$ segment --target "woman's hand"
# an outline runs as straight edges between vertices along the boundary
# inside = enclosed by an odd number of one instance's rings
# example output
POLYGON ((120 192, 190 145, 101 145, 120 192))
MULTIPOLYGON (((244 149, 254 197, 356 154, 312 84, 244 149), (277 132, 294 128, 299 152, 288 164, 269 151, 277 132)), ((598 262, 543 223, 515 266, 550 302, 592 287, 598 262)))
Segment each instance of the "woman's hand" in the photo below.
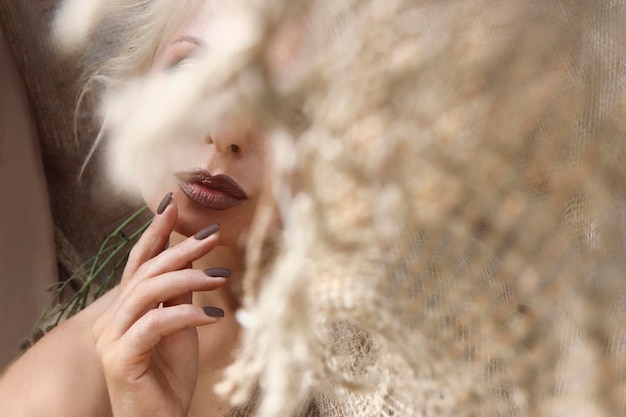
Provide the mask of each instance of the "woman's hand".
POLYGON ((214 290, 224 284, 224 278, 208 276, 209 272, 190 269, 191 263, 213 249, 218 241, 217 225, 209 227, 176 246, 163 250, 177 221, 177 207, 169 194, 160 205, 154 220, 131 252, 121 283, 119 297, 98 320, 93 329, 97 351, 101 360, 109 394, 114 417, 129 417, 186 416, 195 388, 198 365, 198 341, 196 327, 213 323, 224 313, 221 309, 209 307, 204 308, 190 304, 192 292, 214 290))

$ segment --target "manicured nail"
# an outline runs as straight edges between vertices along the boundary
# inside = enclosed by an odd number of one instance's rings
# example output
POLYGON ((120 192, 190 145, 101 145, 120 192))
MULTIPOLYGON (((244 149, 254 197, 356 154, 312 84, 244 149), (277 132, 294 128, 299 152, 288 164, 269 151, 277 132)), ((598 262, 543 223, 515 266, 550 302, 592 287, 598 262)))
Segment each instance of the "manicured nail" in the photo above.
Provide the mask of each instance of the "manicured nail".
POLYGON ((230 277, 231 273, 230 269, 222 268, 211 268, 203 271, 206 275, 213 277, 230 277))
POLYGON ((203 309, 206 315, 210 317, 220 318, 225 316, 224 310, 220 308, 214 307, 203 307, 203 309))
POLYGON ((170 203, 172 199, 172 194, 171 192, 165 195, 165 196, 160 203, 157 209, 157 213, 158 215, 162 214, 170 203))
POLYGON ((214 234, 219 230, 219 226, 218 224, 214 224, 214 225, 209 226, 201 230, 194 235, 195 240, 202 240, 214 234))

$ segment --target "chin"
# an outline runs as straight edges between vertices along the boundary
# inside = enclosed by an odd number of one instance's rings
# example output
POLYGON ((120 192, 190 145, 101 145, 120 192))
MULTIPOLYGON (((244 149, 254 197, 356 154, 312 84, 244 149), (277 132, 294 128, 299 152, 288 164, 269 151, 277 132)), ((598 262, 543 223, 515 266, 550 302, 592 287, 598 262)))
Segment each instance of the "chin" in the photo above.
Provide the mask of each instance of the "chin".
POLYGON ((220 238, 219 245, 244 249, 246 245, 251 223, 251 220, 241 221, 244 219, 251 219, 251 215, 248 215, 247 210, 238 210, 238 207, 222 211, 210 210, 198 207, 188 201, 177 200, 179 203, 179 216, 175 230, 178 233, 188 237, 193 235, 202 229, 216 223, 220 225, 220 238))

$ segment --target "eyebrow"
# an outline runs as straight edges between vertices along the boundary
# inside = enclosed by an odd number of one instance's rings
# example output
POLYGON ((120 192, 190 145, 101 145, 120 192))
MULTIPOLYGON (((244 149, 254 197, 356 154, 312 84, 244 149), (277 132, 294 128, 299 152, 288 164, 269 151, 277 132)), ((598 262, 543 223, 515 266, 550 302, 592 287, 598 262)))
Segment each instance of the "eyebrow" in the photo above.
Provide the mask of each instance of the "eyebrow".
POLYGON ((206 43, 202 40, 199 38, 193 36, 183 35, 170 42, 173 44, 180 43, 190 43, 194 44, 198 46, 205 47, 206 43))

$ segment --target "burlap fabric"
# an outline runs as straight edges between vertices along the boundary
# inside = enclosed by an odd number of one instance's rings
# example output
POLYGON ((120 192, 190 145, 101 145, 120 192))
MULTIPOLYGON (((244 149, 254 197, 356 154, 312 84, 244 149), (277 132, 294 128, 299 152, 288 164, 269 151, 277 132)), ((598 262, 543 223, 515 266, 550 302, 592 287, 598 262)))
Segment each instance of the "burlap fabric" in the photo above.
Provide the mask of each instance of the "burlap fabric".
MULTIPOLYGON (((310 2, 310 25, 315 35, 299 87, 306 98, 307 126, 296 129, 285 119, 273 142, 278 156, 273 191, 283 229, 277 257, 271 262, 261 258, 265 225, 257 224, 257 239, 252 239, 244 305, 239 317, 245 328, 243 347, 221 390, 241 402, 259 391, 258 416, 291 415, 313 398, 315 412, 329 416, 626 416, 626 264, 625 145, 626 2, 569 0, 539 1, 318 1, 310 2)), ((249 2, 250 21, 273 21, 292 1, 249 2)), ((256 85, 257 103, 272 103, 280 93, 266 78, 256 85)), ((261 48, 251 50, 249 59, 222 64, 262 69, 261 48)), ((192 79, 210 95, 219 89, 204 77, 192 79)), ((162 132, 186 121, 163 120, 162 132)), ((268 41, 259 30, 258 44, 268 41)), ((195 104, 181 99, 180 106, 195 104)))
POLYGON ((284 248, 258 295, 248 299, 246 345, 225 386, 240 394, 250 390, 249 380, 259 380, 265 392, 262 416, 274 416, 314 391, 323 416, 618 416, 626 414, 626 322, 624 164, 626 37, 626 3, 621 1, 470 1, 344 1, 350 12, 332 2, 318 2, 338 33, 312 58, 311 77, 318 82, 309 93, 311 128, 281 145, 298 157, 278 170, 279 183, 293 192, 288 200, 279 192, 286 227, 284 248))
POLYGON ((29 0, 19 1, 3 0, 0 4, 0 24, 4 38, 8 41, 23 79, 39 139, 50 199, 51 209, 55 225, 55 243, 59 268, 59 279, 63 280, 75 273, 83 262, 94 256, 105 237, 137 208, 106 185, 97 154, 87 168, 84 175, 80 176, 80 169, 93 142, 95 132, 89 112, 85 109, 75 117, 75 110, 81 83, 82 69, 75 59, 62 59, 54 48, 50 36, 50 21, 55 12, 56 0, 29 0))

